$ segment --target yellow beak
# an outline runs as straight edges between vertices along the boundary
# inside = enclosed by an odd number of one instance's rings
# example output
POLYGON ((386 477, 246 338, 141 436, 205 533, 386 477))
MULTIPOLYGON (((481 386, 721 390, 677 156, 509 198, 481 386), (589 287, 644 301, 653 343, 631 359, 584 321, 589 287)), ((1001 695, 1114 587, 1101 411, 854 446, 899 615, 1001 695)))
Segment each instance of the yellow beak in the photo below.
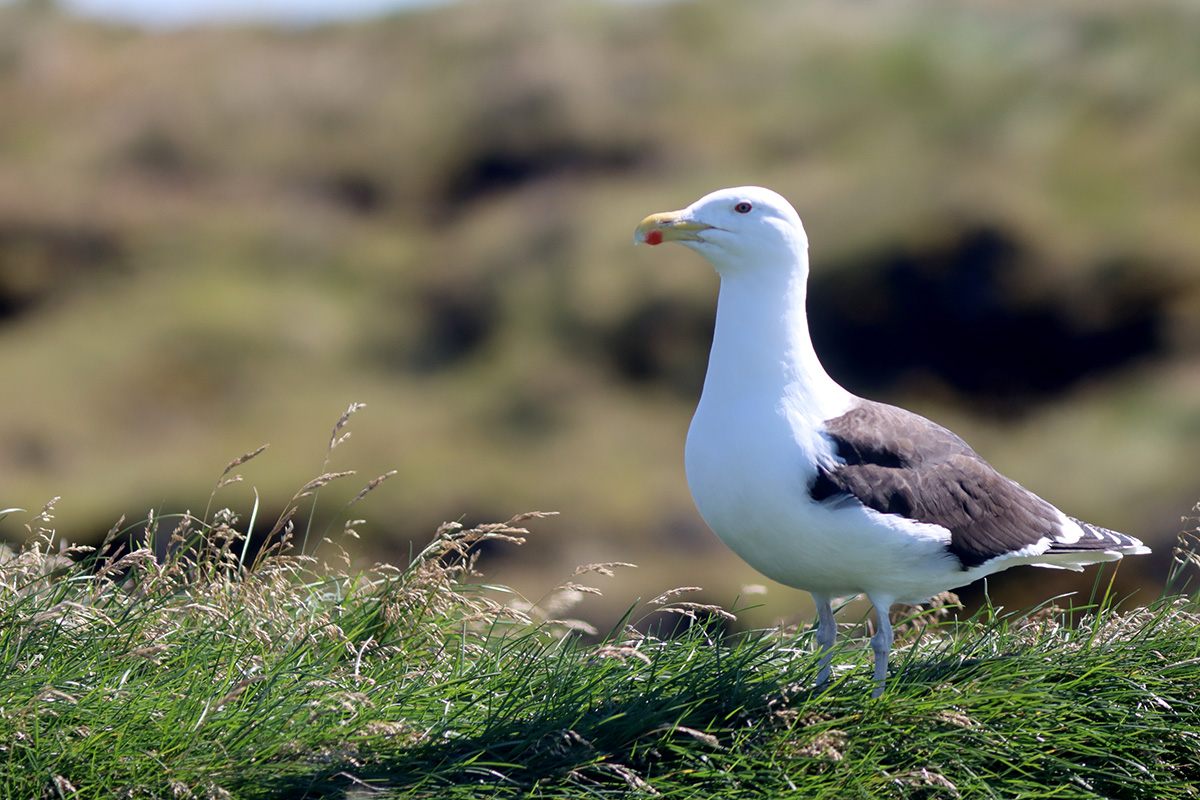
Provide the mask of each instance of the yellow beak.
POLYGON ((645 218, 638 226, 635 232, 635 245, 643 242, 651 246, 670 241, 703 241, 696 233, 714 227, 707 224, 684 219, 682 210, 655 214, 645 218))

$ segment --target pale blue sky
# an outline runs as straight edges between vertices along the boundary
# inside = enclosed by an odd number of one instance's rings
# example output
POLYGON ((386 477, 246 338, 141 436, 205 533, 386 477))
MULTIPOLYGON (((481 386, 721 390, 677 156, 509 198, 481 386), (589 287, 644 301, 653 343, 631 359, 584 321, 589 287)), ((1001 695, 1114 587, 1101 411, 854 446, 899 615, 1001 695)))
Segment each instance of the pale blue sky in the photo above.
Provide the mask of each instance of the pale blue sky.
POLYGON ((446 3, 451 0, 59 0, 62 6, 77 13, 92 17, 133 22, 153 27, 170 27, 195 23, 253 20, 300 25, 336 19, 362 18, 408 8, 446 3))
MULTIPOLYGON (((224 22, 256 21, 289 25, 304 25, 334 20, 360 19, 413 8, 450 4, 456 0, 56 0, 60 6, 81 15, 101 19, 133 23, 152 28, 168 28, 197 24, 218 24, 224 22)), ((652 2, 656 0, 622 0, 626 2, 652 2)), ((1 5, 13 0, 0 0, 1 5)))

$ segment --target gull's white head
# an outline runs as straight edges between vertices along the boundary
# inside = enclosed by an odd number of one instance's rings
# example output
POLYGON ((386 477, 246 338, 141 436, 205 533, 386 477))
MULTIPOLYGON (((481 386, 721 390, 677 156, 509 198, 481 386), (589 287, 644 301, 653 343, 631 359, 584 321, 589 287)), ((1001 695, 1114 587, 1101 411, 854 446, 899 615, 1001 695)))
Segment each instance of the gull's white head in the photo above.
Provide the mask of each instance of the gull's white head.
POLYGON ((651 215, 641 222, 635 231, 635 244, 643 242, 652 245, 673 241, 679 242, 703 255, 722 276, 753 269, 768 269, 774 266, 791 271, 798 265, 806 265, 807 237, 799 216, 787 200, 777 193, 761 187, 746 186, 719 190, 703 197, 682 210, 651 215))

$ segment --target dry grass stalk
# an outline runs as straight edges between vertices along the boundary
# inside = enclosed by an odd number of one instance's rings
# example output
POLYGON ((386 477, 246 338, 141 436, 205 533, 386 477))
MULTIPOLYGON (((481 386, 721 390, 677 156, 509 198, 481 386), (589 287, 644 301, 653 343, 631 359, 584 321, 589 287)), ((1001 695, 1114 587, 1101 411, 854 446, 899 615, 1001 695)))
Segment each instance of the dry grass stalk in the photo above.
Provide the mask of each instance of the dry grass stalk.
POLYGON ((350 437, 350 433, 348 432, 339 436, 340 432, 348 423, 351 416, 359 410, 366 407, 366 404, 356 402, 351 404, 339 419, 334 428, 330 438, 329 451, 331 452, 339 445, 350 437))
POLYGON ((736 621, 736 615, 717 605, 680 601, 667 605, 659 610, 663 613, 671 613, 681 615, 698 621, 702 615, 712 615, 731 621, 736 621))
POLYGON ((629 562, 603 562, 594 564, 584 565, 576 568, 571 577, 576 577, 583 574, 594 573, 608 577, 615 576, 614 568, 636 568, 637 565, 629 562))
POLYGON ((387 479, 397 474, 397 470, 391 470, 370 481, 364 489, 360 491, 357 495, 346 504, 347 507, 353 505, 361 500, 370 492, 376 488, 387 479))
POLYGON ((957 595, 950 591, 944 591, 933 597, 925 605, 898 605, 893 607, 892 612, 893 631, 897 643, 912 643, 927 633, 948 622, 954 621, 958 613, 963 607, 957 595))
POLYGON ((266 450, 270 444, 264 444, 256 449, 237 458, 232 461, 226 466, 210 496, 209 501, 210 505, 216 494, 220 489, 229 484, 243 480, 239 474, 229 476, 230 472, 254 458, 266 450))
POLYGON ((603 645, 594 651, 593 656, 597 658, 614 658, 622 663, 626 663, 627 658, 634 658, 648 665, 653 663, 652 659, 646 654, 633 645, 603 645))
POLYGON ((688 586, 686 587, 680 587, 669 590, 649 601, 649 605, 663 605, 671 601, 677 596, 688 593, 702 591, 702 587, 688 586))

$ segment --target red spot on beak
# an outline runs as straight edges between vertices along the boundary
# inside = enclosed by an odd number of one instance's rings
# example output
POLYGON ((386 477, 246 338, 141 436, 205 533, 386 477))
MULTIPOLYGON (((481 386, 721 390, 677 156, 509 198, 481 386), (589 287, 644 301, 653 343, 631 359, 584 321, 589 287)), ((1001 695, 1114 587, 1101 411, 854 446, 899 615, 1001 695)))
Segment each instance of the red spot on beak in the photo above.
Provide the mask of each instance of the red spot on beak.
POLYGON ((663 239, 662 232, 658 230, 652 230, 645 235, 644 242, 649 245, 657 245, 662 243, 663 239))

